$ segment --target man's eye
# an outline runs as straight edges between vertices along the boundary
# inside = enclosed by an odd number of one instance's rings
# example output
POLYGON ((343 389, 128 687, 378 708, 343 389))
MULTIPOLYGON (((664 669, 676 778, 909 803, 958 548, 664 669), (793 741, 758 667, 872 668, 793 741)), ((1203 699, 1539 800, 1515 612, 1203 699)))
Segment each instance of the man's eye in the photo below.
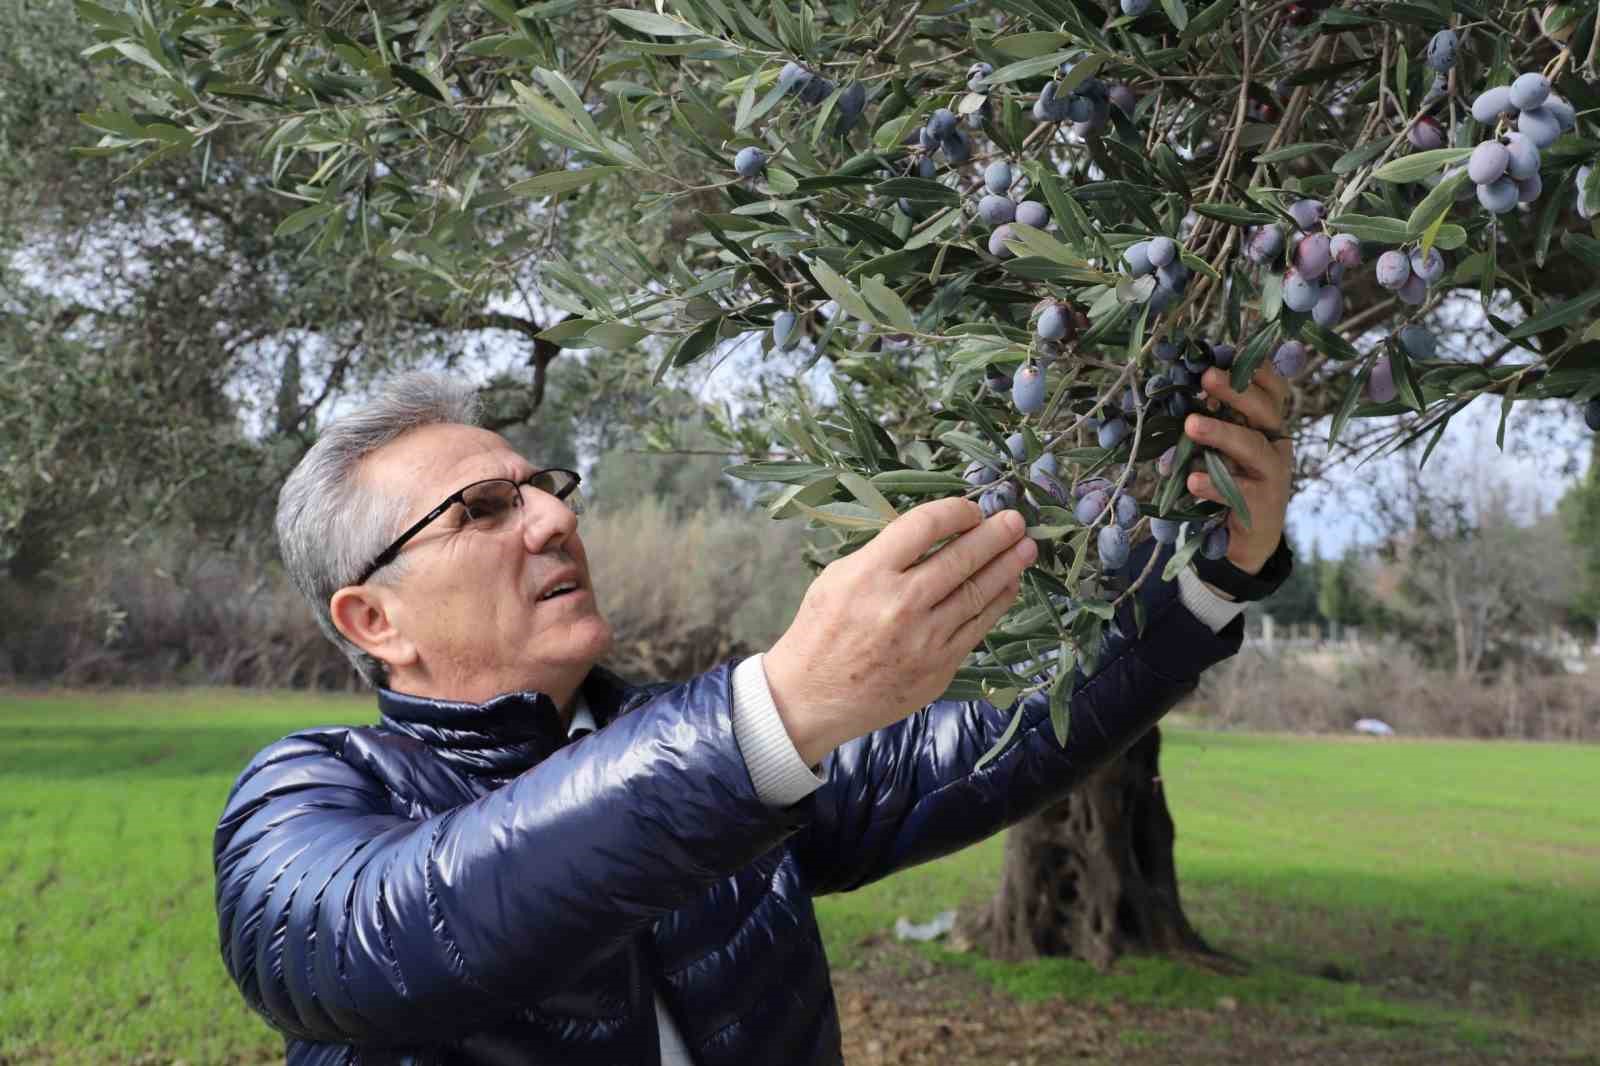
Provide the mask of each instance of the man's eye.
POLYGON ((492 522, 504 516, 510 508, 511 504, 509 498, 489 497, 473 501, 467 508, 467 517, 469 522, 478 523, 492 522))

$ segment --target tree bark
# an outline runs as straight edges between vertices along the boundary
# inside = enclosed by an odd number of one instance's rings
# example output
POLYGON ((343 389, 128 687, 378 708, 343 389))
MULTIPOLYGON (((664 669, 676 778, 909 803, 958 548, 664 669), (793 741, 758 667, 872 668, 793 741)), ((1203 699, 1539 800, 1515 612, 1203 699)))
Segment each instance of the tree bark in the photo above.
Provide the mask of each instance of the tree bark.
POLYGON ((1045 956, 1076 956, 1103 970, 1124 953, 1218 955, 1189 923, 1182 909, 1173 854, 1175 827, 1167 806, 1159 772, 1160 734, 1154 727, 1120 757, 1095 772, 1063 802, 1014 826, 1009 833, 1000 885, 992 900, 964 922, 960 935, 984 953, 1010 962, 1045 956))

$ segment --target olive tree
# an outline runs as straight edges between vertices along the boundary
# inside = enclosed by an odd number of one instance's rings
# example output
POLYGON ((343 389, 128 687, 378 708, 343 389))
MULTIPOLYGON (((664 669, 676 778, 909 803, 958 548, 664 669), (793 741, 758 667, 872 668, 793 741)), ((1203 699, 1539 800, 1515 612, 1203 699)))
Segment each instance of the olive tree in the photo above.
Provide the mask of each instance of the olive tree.
MULTIPOLYGON (((907 506, 949 494, 1022 510, 1042 551, 1017 604, 956 678, 949 695, 1008 706, 1048 699, 1060 733, 1073 682, 1091 671, 1117 609, 1143 581, 1170 580, 1200 552, 1219 558, 1250 517, 1226 464, 1182 434, 1201 370, 1223 367, 1239 388, 1268 366, 1293 379, 1297 432, 1337 442, 1361 419, 1364 448, 1432 441, 1476 396, 1567 401, 1600 425, 1600 307, 1596 117, 1600 33, 1593 5, 1461 0, 1322 3, 1251 0, 915 0, 911 3, 679 0, 608 8, 572 0, 240 0, 77 3, 107 67, 106 105, 83 119, 101 135, 90 151, 164 166, 183 158, 209 184, 213 144, 241 137, 270 162, 270 192, 293 206, 275 229, 336 277, 342 264, 370 263, 409 294, 469 319, 524 284, 564 319, 536 336, 558 350, 582 349, 617 382, 672 381, 691 367, 726 360, 759 381, 758 399, 719 420, 738 477, 772 485, 767 509, 831 533, 817 564, 857 549, 907 506), (1136 574, 1127 567, 1131 542, 1148 535, 1174 546, 1136 574)), ((1073 953, 1103 964, 1125 949, 1204 950, 1179 905, 1171 818, 1158 785, 1159 735, 1153 731, 1070 800, 1013 831, 1001 891, 975 926, 1000 954, 1073 953)))

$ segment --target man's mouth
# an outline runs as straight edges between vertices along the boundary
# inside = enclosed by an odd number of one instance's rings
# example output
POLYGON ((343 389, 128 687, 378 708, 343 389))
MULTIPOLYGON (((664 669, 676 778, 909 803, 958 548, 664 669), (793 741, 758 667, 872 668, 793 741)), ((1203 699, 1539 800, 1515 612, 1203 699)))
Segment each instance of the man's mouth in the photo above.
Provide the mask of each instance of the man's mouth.
POLYGON ((576 590, 578 586, 577 581, 564 581, 559 583, 538 598, 539 602, 545 602, 576 590))

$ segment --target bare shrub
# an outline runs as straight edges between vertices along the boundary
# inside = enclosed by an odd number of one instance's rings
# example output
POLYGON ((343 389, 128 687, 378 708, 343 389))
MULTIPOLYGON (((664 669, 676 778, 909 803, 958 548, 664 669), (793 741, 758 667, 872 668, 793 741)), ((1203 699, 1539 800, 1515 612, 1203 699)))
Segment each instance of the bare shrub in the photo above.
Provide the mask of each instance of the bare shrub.
MULTIPOLYGON (((74 686, 207 684, 356 690, 364 685, 337 648, 324 637, 267 543, 229 553, 178 532, 164 531, 159 539, 130 548, 112 545, 80 557, 71 572, 26 583, 0 579, 0 681, 74 686)), ((728 657, 767 647, 787 626, 810 578, 799 556, 805 535, 796 523, 775 523, 756 513, 713 507, 676 518, 670 505, 645 496, 627 508, 585 517, 582 528, 602 606, 618 630, 618 642, 607 663, 629 678, 645 680, 688 677, 728 657)))
POLYGON ((606 664, 630 679, 675 679, 691 676, 728 657, 762 650, 787 628, 811 578, 800 558, 806 535, 797 522, 773 522, 757 512, 711 507, 675 518, 671 503, 646 495, 627 507, 585 518, 584 538, 602 610, 615 628, 617 640, 606 664))
POLYGON ((1200 724, 1217 728, 1312 733, 1349 733, 1358 718, 1375 717, 1389 724, 1401 735, 1588 741, 1600 740, 1600 663, 1588 674, 1538 674, 1510 665, 1491 677, 1460 679, 1452 671, 1428 669, 1402 645, 1384 644, 1359 651, 1286 650, 1268 653, 1259 646, 1247 646, 1233 659, 1207 671, 1185 708, 1200 724))

